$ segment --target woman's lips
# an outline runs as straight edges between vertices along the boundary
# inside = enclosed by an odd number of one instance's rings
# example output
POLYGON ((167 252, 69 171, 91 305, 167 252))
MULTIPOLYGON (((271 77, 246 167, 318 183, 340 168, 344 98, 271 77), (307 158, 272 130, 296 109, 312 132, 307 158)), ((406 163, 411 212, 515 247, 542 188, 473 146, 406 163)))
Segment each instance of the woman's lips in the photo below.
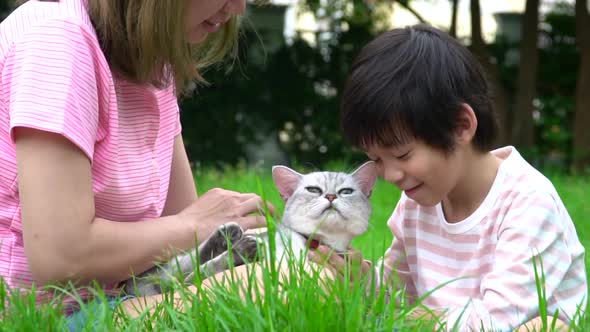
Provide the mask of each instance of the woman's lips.
POLYGON ((222 24, 220 23, 216 23, 208 21, 204 21, 203 24, 202 24, 206 31, 210 33, 213 33, 219 30, 219 29, 222 24))

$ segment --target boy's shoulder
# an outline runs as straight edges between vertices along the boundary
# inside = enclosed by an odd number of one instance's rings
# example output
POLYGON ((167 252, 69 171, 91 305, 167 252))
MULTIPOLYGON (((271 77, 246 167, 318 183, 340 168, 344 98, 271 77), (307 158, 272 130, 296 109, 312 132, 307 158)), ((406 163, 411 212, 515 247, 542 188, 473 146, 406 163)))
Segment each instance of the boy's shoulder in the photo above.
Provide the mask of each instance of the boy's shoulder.
POLYGON ((507 146, 491 151, 491 153, 502 160, 498 173, 496 181, 499 181, 500 192, 500 196, 511 195, 509 196, 522 195, 545 194, 558 198, 556 188, 549 178, 548 178, 533 166, 526 160, 522 156, 514 146, 507 146))
MULTIPOLYGON (((505 210, 507 206, 513 207, 524 202, 544 205, 549 204, 561 211, 565 210, 564 205, 553 183, 545 176, 524 159, 515 147, 507 146, 491 151, 491 153, 502 160, 492 187, 484 201, 478 210, 478 214, 482 211, 496 211, 505 210)), ((420 217, 422 219, 426 218, 436 221, 441 217, 441 211, 440 204, 433 206, 423 206, 408 197, 402 192, 397 208, 397 213, 411 219, 420 217)))
POLYGON ((500 166, 498 177, 502 177, 501 181, 498 185, 499 189, 495 201, 494 207, 500 211, 516 211, 530 213, 538 213, 542 210, 564 220, 571 219, 565 205, 552 181, 529 163, 520 155, 516 148, 509 146, 492 151, 492 153, 504 160, 500 166))

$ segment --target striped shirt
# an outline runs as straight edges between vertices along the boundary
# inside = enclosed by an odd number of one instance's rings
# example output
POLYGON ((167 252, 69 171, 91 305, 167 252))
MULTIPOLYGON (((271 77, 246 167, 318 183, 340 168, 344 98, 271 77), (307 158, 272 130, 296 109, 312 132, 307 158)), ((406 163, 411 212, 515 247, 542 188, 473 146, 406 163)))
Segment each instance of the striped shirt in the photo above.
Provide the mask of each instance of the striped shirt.
POLYGON ((482 203, 472 215, 457 223, 447 223, 440 203, 433 207, 423 207, 403 194, 388 223, 394 235, 392 246, 387 250, 378 267, 382 269, 384 278, 393 285, 403 285, 409 299, 415 299, 431 292, 421 303, 432 309, 446 310, 445 318, 449 331, 455 324, 461 332, 472 328, 477 331, 482 328, 505 331, 512 329, 539 315, 539 304, 535 279, 534 262, 542 261, 548 312, 552 314, 558 309, 561 320, 570 322, 580 305, 584 310, 587 299, 587 286, 583 247, 579 241, 572 221, 551 182, 525 161, 512 146, 492 151, 502 162, 490 191, 482 203))
MULTIPOLYGON (((21 289, 30 287, 34 282, 25 255, 18 188, 14 133, 14 127, 27 127, 62 135, 78 147, 90 159, 96 216, 117 222, 139 221, 159 217, 165 204, 170 177, 174 137, 180 134, 179 110, 173 87, 161 90, 128 82, 113 75, 102 51, 88 14, 85 0, 63 0, 59 2, 46 2, 30 1, 21 6, 0 24, 0 275, 10 287, 21 289)), ((49 295, 39 290, 39 302, 49 295)), ((103 285, 109 291, 116 291, 115 285, 103 285)), ((64 220, 61 227, 68 227, 68 221, 64 220)))

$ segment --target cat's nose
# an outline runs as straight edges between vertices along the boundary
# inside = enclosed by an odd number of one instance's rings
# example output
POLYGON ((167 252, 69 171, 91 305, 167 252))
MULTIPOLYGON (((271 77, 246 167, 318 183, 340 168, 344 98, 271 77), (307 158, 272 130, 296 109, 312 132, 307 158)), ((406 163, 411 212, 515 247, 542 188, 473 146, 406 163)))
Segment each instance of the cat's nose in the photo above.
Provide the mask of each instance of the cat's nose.
POLYGON ((327 194, 326 193, 325 198, 329 200, 329 202, 331 202, 336 199, 337 196, 334 194, 327 194))

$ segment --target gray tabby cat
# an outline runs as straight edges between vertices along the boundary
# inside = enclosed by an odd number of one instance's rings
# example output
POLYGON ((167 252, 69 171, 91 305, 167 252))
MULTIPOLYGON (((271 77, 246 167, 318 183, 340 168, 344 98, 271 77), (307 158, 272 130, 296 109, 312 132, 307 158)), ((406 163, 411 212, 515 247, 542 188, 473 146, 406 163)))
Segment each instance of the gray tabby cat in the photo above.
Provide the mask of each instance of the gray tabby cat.
MULTIPOLYGON (((339 252, 344 252, 353 238, 367 231, 371 210, 369 198, 377 177, 377 170, 374 162, 367 162, 351 173, 322 171, 306 174, 301 174, 285 166, 273 166, 272 173, 274 182, 282 198, 286 203, 282 222, 277 224, 275 239, 276 248, 275 254, 278 261, 289 255, 297 261, 310 247, 316 247, 319 243, 324 244, 339 252)), ((124 289, 127 294, 142 296, 162 293, 161 284, 180 276, 188 283, 193 280, 194 264, 197 256, 200 262, 199 271, 204 278, 228 269, 231 265, 238 266, 261 257, 260 248, 269 248, 268 232, 245 234, 237 223, 229 223, 220 226, 212 235, 194 250, 188 253, 179 255, 165 264, 156 266, 135 278, 131 278, 124 283, 124 289), (231 242, 231 251, 227 248, 231 242)))

